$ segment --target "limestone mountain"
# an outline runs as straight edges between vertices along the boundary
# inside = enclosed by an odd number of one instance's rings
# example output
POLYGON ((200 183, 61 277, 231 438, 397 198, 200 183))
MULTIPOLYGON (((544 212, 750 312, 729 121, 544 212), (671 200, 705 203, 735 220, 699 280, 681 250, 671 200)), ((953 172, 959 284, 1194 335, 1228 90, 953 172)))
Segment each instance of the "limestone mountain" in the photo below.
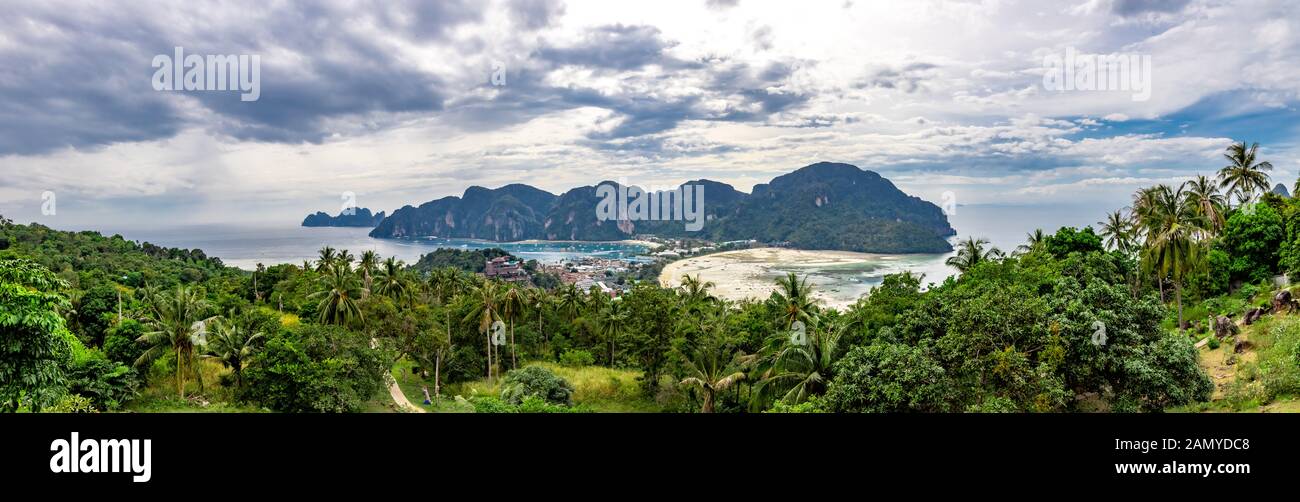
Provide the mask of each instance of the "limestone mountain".
POLYGON ((306 217, 300 225, 306 227, 374 227, 385 219, 385 212, 381 211, 376 214, 372 214, 369 208, 353 208, 352 213, 346 215, 347 211, 341 211, 338 216, 331 216, 324 212, 319 211, 306 217))
MULTIPOLYGON (((415 206, 402 207, 379 224, 369 235, 384 238, 405 238, 431 236, 509 241, 531 239, 597 241, 626 239, 642 233, 671 237, 697 237, 721 241, 749 239, 807 249, 830 249, 885 253, 946 252, 952 249, 945 238, 955 234, 939 206, 906 194, 878 174, 847 164, 823 162, 807 166, 759 185, 748 195, 725 183, 700 179, 683 184, 703 192, 703 215, 688 211, 686 216, 704 219, 702 230, 688 231, 685 220, 601 219, 596 211, 604 193, 622 193, 623 187, 612 181, 571 189, 558 196, 520 183, 495 189, 472 186, 460 197, 446 197, 415 206)), ((672 205, 678 192, 655 193, 661 202, 672 205)))

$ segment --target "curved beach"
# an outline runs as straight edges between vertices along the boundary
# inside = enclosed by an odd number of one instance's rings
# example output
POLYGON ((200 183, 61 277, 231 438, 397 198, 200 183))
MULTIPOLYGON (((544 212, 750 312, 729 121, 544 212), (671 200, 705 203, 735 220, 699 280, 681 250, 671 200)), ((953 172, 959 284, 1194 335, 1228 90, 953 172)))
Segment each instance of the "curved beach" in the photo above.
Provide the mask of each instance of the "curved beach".
POLYGON ((715 283, 713 294, 729 300, 755 299, 760 300, 767 299, 776 288, 775 279, 791 271, 805 278, 814 286, 813 295, 823 306, 842 309, 850 305, 880 282, 884 275, 909 270, 926 275, 924 282, 939 282, 952 273, 943 266, 944 255, 888 255, 842 251, 820 251, 779 248, 753 248, 712 254, 675 261, 666 265, 658 280, 663 287, 675 287, 680 285, 682 275, 700 276, 701 280, 715 283))

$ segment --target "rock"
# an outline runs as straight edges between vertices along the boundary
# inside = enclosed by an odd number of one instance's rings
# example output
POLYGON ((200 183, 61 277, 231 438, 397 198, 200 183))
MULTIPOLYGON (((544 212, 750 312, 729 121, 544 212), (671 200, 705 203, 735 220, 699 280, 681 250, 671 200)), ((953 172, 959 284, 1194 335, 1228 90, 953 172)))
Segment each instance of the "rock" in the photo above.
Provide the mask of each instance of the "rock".
POLYGON ((1233 352, 1240 354, 1253 347, 1253 344, 1246 340, 1237 340, 1234 344, 1233 352))
POLYGON ((1290 291, 1285 289, 1278 292, 1273 298, 1272 306, 1275 312, 1281 312, 1284 307, 1289 311, 1293 312, 1300 308, 1300 303, 1292 295, 1290 291))
POLYGON ((1231 336, 1235 336, 1238 332, 1238 328, 1230 318, 1226 316, 1218 316, 1214 324, 1215 336, 1221 339, 1225 339, 1231 336))
POLYGON ((1262 318, 1264 314, 1268 313, 1271 309, 1263 307, 1256 307, 1248 310, 1244 318, 1244 322, 1246 325, 1250 325, 1262 318))

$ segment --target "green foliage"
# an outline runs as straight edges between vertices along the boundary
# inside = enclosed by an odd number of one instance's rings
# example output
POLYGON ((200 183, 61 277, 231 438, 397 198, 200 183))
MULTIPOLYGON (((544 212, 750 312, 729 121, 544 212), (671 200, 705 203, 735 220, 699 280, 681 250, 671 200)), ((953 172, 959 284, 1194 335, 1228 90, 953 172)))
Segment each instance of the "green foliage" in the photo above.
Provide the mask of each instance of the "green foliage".
POLYGON ((538 397, 552 404, 568 405, 572 404, 573 387, 566 381, 545 368, 538 366, 529 366, 524 368, 508 372, 502 386, 501 399, 509 404, 518 405, 524 402, 525 398, 532 397, 538 397))
POLYGON ((477 397, 470 400, 474 408, 475 413, 493 413, 498 414, 521 413, 585 413, 591 411, 585 408, 561 405, 549 402, 535 394, 526 397, 518 404, 511 404, 501 399, 493 397, 477 397))
POLYGON ((36 411, 59 402, 65 391, 65 370, 72 361, 73 354, 81 345, 67 328, 61 312, 70 310, 71 304, 60 292, 67 287, 67 283, 42 266, 27 260, 0 260, 0 338, 5 342, 0 345, 0 412, 13 412, 24 406, 36 411))
POLYGON ((594 357, 589 351, 577 349, 566 349, 561 355, 559 359, 560 364, 567 367, 577 367, 588 366, 594 364, 594 357))
POLYGON ((1058 259, 1063 259, 1072 253, 1088 253, 1104 250, 1101 237, 1096 234, 1091 227, 1085 227, 1081 230, 1071 227, 1062 227, 1053 235, 1046 237, 1044 244, 1046 250, 1058 259))
POLYGON ((413 271, 425 276, 435 270, 450 267, 464 272, 475 273, 480 273, 484 270, 486 261, 499 257, 508 257, 515 261, 517 258, 500 248, 491 248, 471 250, 465 250, 450 248, 442 248, 420 256, 417 262, 411 266, 413 271))
POLYGON ((296 329, 278 333, 268 339, 262 352, 244 371, 245 386, 239 394, 241 398, 277 411, 290 412, 356 412, 361 410, 363 403, 386 387, 383 376, 393 358, 383 350, 371 349, 368 336, 336 326, 304 324, 296 329))
POLYGON ((1249 282, 1257 282, 1269 280, 1279 271, 1280 252, 1286 232, 1280 215, 1270 204, 1257 203, 1240 210, 1235 211, 1229 216, 1223 235, 1223 246, 1226 253, 1231 259, 1228 267, 1231 279, 1249 282))
POLYGON ((128 400, 137 396, 140 382, 135 370, 128 365, 108 359, 103 352, 96 350, 87 350, 77 358, 67 373, 68 390, 89 400, 96 409, 109 411, 118 409, 128 400))
POLYGON ((103 350, 109 360, 129 365, 133 365, 140 357, 146 348, 136 340, 146 332, 144 325, 133 319, 125 319, 120 323, 114 325, 107 330, 104 337, 103 350))
POLYGON ((45 410, 54 413, 96 413, 99 411, 92 400, 83 396, 76 394, 66 394, 52 407, 45 410))
POLYGON ((947 411, 949 392, 954 386, 947 378, 945 370, 927 354, 924 348, 889 342, 877 342, 870 345, 852 348, 836 365, 836 375, 825 398, 827 407, 838 412, 936 412, 947 411))
POLYGON ((764 411, 764 413, 786 413, 797 414, 820 413, 826 413, 830 412, 820 397, 815 397, 801 403, 795 404, 788 404, 783 401, 778 401, 769 409, 764 411))

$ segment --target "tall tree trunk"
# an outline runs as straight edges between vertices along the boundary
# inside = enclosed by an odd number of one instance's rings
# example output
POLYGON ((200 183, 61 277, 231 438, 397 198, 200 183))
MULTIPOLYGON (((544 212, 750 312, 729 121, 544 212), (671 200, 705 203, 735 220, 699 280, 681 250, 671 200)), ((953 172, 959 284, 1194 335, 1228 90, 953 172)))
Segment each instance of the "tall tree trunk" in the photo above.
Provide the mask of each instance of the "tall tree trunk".
POLYGON ((181 400, 184 398, 183 390, 184 382, 183 376, 184 374, 183 364, 180 346, 175 349, 176 353, 176 373, 178 396, 181 400))
POLYGON ((510 327, 510 340, 511 348, 512 370, 517 369, 516 354, 516 348, 514 334, 514 324, 512 320, 510 327))
POLYGON ((487 377, 490 382, 492 378, 492 344, 490 330, 486 336, 487 360, 487 377))
POLYGON ((1181 333, 1185 334, 1186 331, 1184 326, 1183 317, 1183 307, 1181 299, 1181 286, 1180 282, 1176 281, 1174 283, 1178 313, 1178 326, 1181 333))
POLYGON ((711 390, 706 389, 702 392, 703 394, 703 398, 702 413, 710 413, 710 414, 714 412, 714 396, 711 390))
POLYGON ((434 394, 435 398, 440 398, 440 365, 442 357, 442 350, 440 349, 436 352, 435 359, 435 377, 434 394))

